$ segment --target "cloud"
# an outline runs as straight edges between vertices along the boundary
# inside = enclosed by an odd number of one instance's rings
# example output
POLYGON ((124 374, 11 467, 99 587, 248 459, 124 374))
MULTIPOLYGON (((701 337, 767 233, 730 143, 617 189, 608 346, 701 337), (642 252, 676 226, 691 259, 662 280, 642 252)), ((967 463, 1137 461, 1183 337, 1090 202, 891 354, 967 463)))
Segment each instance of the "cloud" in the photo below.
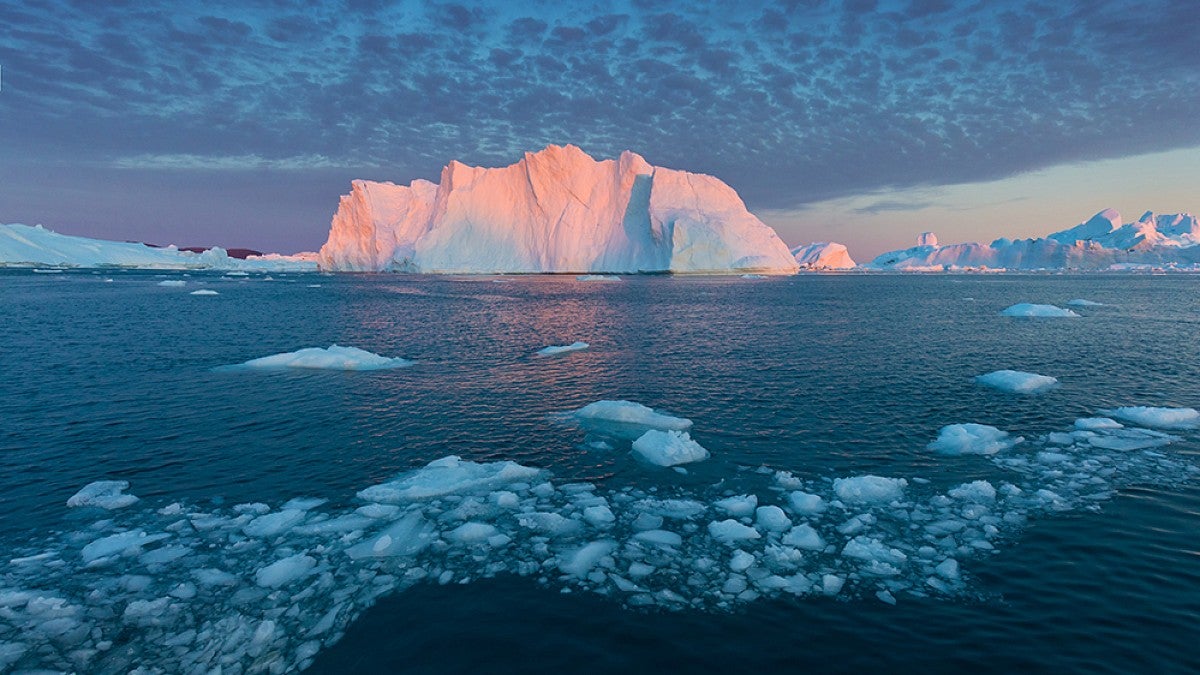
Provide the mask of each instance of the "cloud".
POLYGON ((854 213, 875 215, 884 212, 895 211, 917 211, 930 207, 936 203, 932 201, 910 201, 888 200, 880 200, 865 206, 853 209, 854 213))
POLYGON ((113 168, 127 170, 204 171, 248 171, 253 170, 296 171, 353 168, 367 168, 363 164, 340 161, 321 155, 305 155, 277 158, 265 158, 256 154, 233 155, 159 154, 143 154, 117 158, 110 164, 113 168))

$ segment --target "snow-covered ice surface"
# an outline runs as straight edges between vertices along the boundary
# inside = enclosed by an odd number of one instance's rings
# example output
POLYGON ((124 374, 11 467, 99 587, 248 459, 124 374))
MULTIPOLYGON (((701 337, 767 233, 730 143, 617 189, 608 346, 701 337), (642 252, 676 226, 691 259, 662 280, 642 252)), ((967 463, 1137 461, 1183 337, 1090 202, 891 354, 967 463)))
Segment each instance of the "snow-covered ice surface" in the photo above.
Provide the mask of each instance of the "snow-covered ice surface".
POLYGON ((317 270, 316 255, 311 253, 288 256, 272 254, 241 259, 230 257, 224 249, 215 247, 200 253, 179 250, 173 246, 158 248, 136 243, 102 240, 60 234, 39 226, 29 226, 17 224, 0 224, 0 267, 27 267, 54 266, 66 268, 89 268, 190 269, 312 272, 317 270))
POLYGON ((1001 316, 1025 318, 1059 318, 1078 317, 1079 315, 1071 310, 1047 304, 1017 303, 1001 311, 1001 316))
POLYGON ((252 359, 241 364, 220 367, 221 370, 268 370, 287 369, 340 370, 376 370, 401 368, 411 366, 414 362, 406 359, 386 357, 358 348, 335 345, 325 348, 309 348, 252 359))
MULTIPOLYGON (((470 462, 449 456, 364 490, 345 508, 329 507, 323 499, 294 499, 282 504, 201 505, 159 497, 114 511, 98 510, 71 530, 36 536, 14 552, 0 572, 0 668, 123 673, 145 667, 164 672, 284 672, 304 667, 380 597, 423 583, 463 583, 504 574, 529 578, 542 585, 601 594, 631 608, 726 611, 763 598, 829 596, 872 598, 891 604, 911 598, 973 596, 972 562, 1015 543, 1029 520, 1077 510, 1096 510, 1125 485, 1174 485, 1200 477, 1200 467, 1168 448, 1176 436, 1085 420, 1053 442, 1046 435, 983 460, 1004 471, 991 477, 941 487, 901 476, 863 475, 800 481, 783 472, 754 472, 742 486, 752 491, 729 497, 722 481, 710 486, 611 489, 589 482, 560 483, 549 472, 511 462, 470 462)), ((82 508, 123 493, 124 484, 95 483, 80 491, 82 508)))
POLYGON ((545 347, 537 351, 537 354, 543 356, 551 356, 588 349, 589 343, 577 341, 567 345, 553 345, 545 347))
POLYGON ((1054 377, 1021 371, 1009 370, 999 370, 975 377, 975 381, 982 385, 1010 393, 1025 394, 1043 393, 1057 386, 1058 380, 1054 377))
POLYGON ((801 246, 791 249, 791 253, 802 270, 841 270, 855 268, 856 264, 849 254, 846 246, 840 243, 826 242, 817 242, 805 246, 801 246))

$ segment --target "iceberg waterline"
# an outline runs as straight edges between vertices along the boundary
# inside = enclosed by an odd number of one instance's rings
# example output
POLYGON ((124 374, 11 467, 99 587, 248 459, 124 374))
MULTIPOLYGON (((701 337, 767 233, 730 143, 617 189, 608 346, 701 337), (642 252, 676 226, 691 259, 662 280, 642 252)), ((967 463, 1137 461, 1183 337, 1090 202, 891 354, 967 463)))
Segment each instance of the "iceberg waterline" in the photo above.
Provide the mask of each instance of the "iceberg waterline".
MULTIPOLYGON (((749 472, 735 486, 724 479, 710 486, 608 489, 604 484, 557 482, 549 472, 511 462, 477 463, 450 456, 359 492, 359 507, 328 508, 324 500, 298 498, 276 506, 254 503, 216 508, 154 498, 96 514, 95 522, 28 542, 0 573, 0 669, 43 668, 86 671, 126 671, 149 665, 171 672, 231 668, 302 669, 379 597, 422 583, 462 583, 503 574, 528 577, 541 584, 599 593, 629 607, 724 610, 762 598, 837 595, 894 602, 908 596, 954 597, 972 593, 970 561, 1011 543, 1030 519, 1078 509, 1096 510, 1120 488, 1135 483, 1174 485, 1200 477, 1200 467, 1163 449, 1175 436, 1086 419, 1069 430, 1047 435, 978 462, 1004 470, 1005 480, 977 480, 937 487, 913 476, 852 475, 836 479, 803 479, 784 471, 749 472)), ((123 483, 81 489, 87 498, 124 495, 123 483)))

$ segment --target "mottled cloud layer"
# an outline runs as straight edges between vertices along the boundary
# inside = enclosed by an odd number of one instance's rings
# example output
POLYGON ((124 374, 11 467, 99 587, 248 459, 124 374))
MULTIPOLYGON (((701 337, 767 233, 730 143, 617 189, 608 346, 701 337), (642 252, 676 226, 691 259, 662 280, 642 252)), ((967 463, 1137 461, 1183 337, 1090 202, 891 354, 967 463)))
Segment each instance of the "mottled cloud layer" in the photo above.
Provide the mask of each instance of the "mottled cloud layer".
MULTIPOLYGON (((0 147, 0 220, 37 219, 48 188, 64 192, 43 219, 154 229, 170 222, 208 228, 218 238, 257 226, 275 241, 292 231, 307 245, 319 240, 337 196, 354 176, 397 180, 433 177, 450 158, 483 165, 502 165, 546 144, 571 142, 600 157, 633 148, 653 163, 718 175, 738 189, 752 208, 781 209, 887 187, 985 180, 1065 162, 1129 155, 1200 144, 1200 12, 1190 0, 1109 1, 783 0, 764 2, 668 2, 394 3, 366 0, 335 2, 105 2, 31 0, 0 5, 0 147), (88 199, 112 198, 105 191, 164 202, 153 207, 89 211, 88 199), (249 194, 297 195, 275 204, 240 203, 227 190, 233 179, 249 194), (221 202, 219 223, 189 218, 190 209, 221 202)), ((878 211, 905 206, 882 203, 869 208, 878 211)))

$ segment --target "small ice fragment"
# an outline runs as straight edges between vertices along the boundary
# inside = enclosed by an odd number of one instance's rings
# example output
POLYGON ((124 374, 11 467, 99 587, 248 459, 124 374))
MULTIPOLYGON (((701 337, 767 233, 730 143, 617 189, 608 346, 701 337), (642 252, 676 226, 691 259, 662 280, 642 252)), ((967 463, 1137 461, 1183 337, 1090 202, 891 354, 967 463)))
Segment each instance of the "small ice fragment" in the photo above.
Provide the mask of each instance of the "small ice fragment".
POLYGON ((1009 393, 1024 394, 1033 394, 1045 392, 1055 387, 1058 383, 1057 378, 1028 372, 1012 370, 999 370, 975 377, 975 381, 982 385, 1009 393))
POLYGON ((695 441, 685 432, 672 430, 664 431, 650 429, 632 443, 633 451, 647 461, 658 466, 668 467, 705 460, 710 456, 708 451, 695 441))
POLYGON ((736 518, 744 517, 748 517, 753 514, 758 503, 758 499, 756 495, 736 495, 719 500, 713 505, 717 508, 736 518))
POLYGON ((938 438, 926 446, 929 450, 946 455, 991 455, 1014 446, 1024 440, 1022 437, 1013 437, 1009 433, 988 425, 968 423, 966 424, 953 424, 945 426, 940 430, 938 438))
POLYGON ((770 532, 782 532, 791 528, 792 523, 782 509, 777 506, 772 505, 757 507, 755 521, 758 529, 770 532))
POLYGON ((953 580, 959 578, 959 566, 957 561, 953 558, 948 558, 934 568, 935 572, 940 576, 946 579, 953 580))
POLYGON ((633 537, 635 540, 662 546, 678 546, 682 544, 682 538, 679 534, 665 530, 656 529, 636 533, 633 537))
POLYGON ((537 354, 543 356, 551 356, 576 351, 588 349, 589 344, 581 341, 577 341, 567 345, 551 345, 538 350, 537 354))
POLYGON ((461 525, 447 534, 447 538, 455 542, 467 544, 482 542, 497 534, 497 530, 495 526, 489 524, 476 522, 468 522, 461 525))
POLYGON ((789 504, 793 511, 800 515, 815 515, 825 511, 825 503, 821 496, 797 490, 790 493, 789 498, 789 504))
POLYGON ((692 426, 691 420, 672 416, 654 410, 642 404, 620 400, 602 400, 587 405, 577 410, 573 414, 577 419, 593 422, 622 424, 649 429, 684 431, 692 426))
POLYGON ((335 344, 327 348, 306 348, 291 352, 282 353, 250 360, 238 365, 224 367, 219 370, 233 370, 256 369, 270 370, 291 368, 297 369, 361 371, 401 368, 411 366, 414 362, 406 359, 385 357, 368 351, 353 347, 343 347, 335 344))
POLYGON ((615 522, 615 516, 607 505, 601 505, 592 506, 586 507, 583 512, 583 517, 587 522, 595 527, 601 528, 606 527, 615 522))
POLYGON ((834 493, 844 502, 863 504, 884 504, 903 499, 904 490, 909 482, 902 478, 892 478, 869 475, 835 479, 833 483, 834 493))
POLYGON ((190 293, 190 295, 197 296, 215 296, 220 294, 218 292, 210 289, 199 289, 190 293))
POLYGON ((822 578, 822 590, 825 595, 835 595, 839 593, 845 582, 845 578, 832 574, 825 574, 822 578))
POLYGON ((255 576, 255 580, 258 585, 263 587, 278 588, 308 575, 316 565, 316 560, 310 556, 303 554, 297 554, 279 560, 258 570, 255 576))
POLYGON ((1003 316, 1011 317, 1034 318, 1043 318, 1078 317, 1079 315, 1071 310, 1057 307, 1053 305, 1043 304, 1019 303, 1007 308, 999 313, 1003 316))
POLYGON ((973 482, 963 484, 955 488, 951 489, 948 493, 950 497, 961 500, 975 502, 990 502, 995 500, 997 492, 990 482, 983 480, 978 480, 973 482))
POLYGON ((733 519, 729 519, 722 521, 714 521, 708 524, 708 531, 711 537, 723 543, 728 544, 740 541, 757 539, 761 537, 760 533, 752 527, 743 524, 733 519))
POLYGON ((735 572, 743 572, 755 564, 756 559, 753 555, 738 548, 733 554, 730 563, 730 569, 735 572))
POLYGON ((616 542, 609 540, 597 540, 589 543, 564 556, 559 568, 565 573, 580 578, 585 578, 590 571, 599 563, 601 559, 610 554, 617 546, 616 542))
POLYGON ((160 282, 156 285, 163 287, 183 287, 188 283, 184 280, 165 280, 160 282))
POLYGON ((1103 303, 1101 303, 1085 299, 1073 299, 1065 303, 1069 306, 1080 307, 1090 307, 1103 306, 1103 303))
POLYGON ((1180 408, 1136 406, 1118 408, 1104 412, 1109 415, 1141 426, 1168 429, 1195 429, 1200 427, 1200 412, 1192 408, 1180 408))
POLYGON ((1090 418, 1080 418, 1075 420, 1074 427, 1078 430, 1086 430, 1090 431, 1120 429, 1124 426, 1115 420, 1105 417, 1092 417, 1090 418))
POLYGON ((69 499, 66 504, 69 507, 95 507, 110 510, 126 507, 138 501, 138 496, 123 494, 129 486, 128 481, 95 481, 85 486, 69 499))

